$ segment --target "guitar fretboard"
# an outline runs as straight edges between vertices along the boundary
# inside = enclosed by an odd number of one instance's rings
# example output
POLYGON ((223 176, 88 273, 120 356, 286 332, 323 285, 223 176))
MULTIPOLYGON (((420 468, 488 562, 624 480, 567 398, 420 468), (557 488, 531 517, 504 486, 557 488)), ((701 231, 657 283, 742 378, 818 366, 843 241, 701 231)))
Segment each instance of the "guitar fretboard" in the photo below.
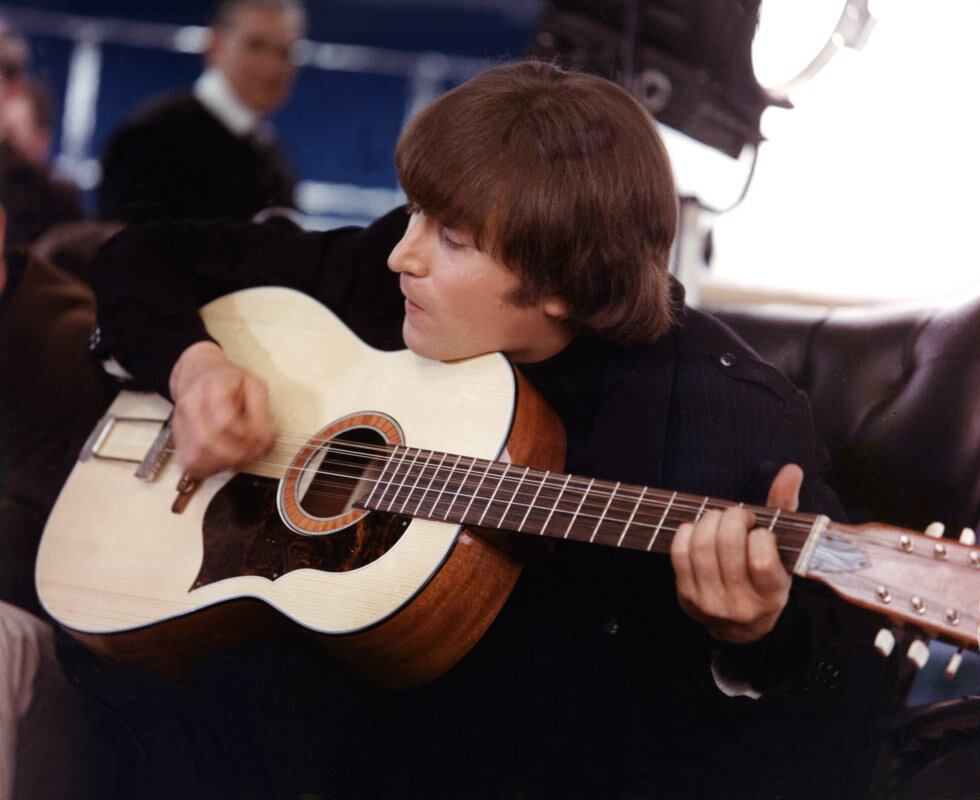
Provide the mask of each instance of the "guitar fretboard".
MULTIPOLYGON (((708 510, 722 510, 739 504, 702 496, 659 490, 637 485, 586 478, 511 464, 407 447, 394 447, 371 491, 355 505, 368 509, 472 526, 520 532, 666 554, 679 524, 698 521, 708 510)), ((784 563, 791 567, 799 554, 801 542, 817 522, 817 517, 754 506, 743 506, 756 515, 756 524, 790 540, 778 546, 784 563)))

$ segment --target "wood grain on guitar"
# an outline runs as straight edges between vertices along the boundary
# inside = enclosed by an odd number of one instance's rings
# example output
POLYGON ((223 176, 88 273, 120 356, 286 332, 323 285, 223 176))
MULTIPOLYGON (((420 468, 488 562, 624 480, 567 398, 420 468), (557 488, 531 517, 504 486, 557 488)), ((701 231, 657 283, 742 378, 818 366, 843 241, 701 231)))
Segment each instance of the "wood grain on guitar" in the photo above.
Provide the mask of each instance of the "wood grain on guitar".
MULTIPOLYGON (((106 656, 173 672, 202 653, 240 635, 300 630, 330 649, 364 679, 395 690, 437 678, 473 647, 501 609, 521 570, 519 533, 666 553, 678 525, 730 502, 562 474, 565 441, 559 420, 527 382, 498 353, 445 365, 404 352, 376 352, 352 335, 332 313, 307 296, 285 289, 251 289, 216 300, 202 311, 208 329, 232 359, 266 380, 280 436, 270 454, 237 474, 224 473, 200 482, 177 515, 171 511, 181 467, 159 452, 171 406, 157 395, 122 392, 95 432, 58 500, 42 539, 37 566, 38 592, 48 612, 76 637, 106 656), (125 418, 156 422, 134 442, 109 438, 140 426, 117 424, 125 418), (133 475, 150 460, 152 469, 133 475)), ((758 523, 775 531, 785 566, 802 577, 823 582, 845 599, 966 647, 975 647, 980 586, 980 554, 973 545, 943 541, 883 526, 843 526, 821 517, 753 507, 758 523)))

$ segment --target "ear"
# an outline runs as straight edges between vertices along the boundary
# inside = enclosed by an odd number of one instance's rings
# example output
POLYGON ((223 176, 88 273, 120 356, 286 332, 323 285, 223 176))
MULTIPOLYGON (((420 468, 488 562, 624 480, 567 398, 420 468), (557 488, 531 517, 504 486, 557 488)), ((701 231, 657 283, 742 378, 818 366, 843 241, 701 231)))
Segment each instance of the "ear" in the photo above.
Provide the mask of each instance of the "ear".
POLYGON ((568 308, 567 304, 563 299, 556 297, 552 297, 543 301, 542 308, 545 315, 555 320, 562 320, 566 318, 568 314, 568 308))

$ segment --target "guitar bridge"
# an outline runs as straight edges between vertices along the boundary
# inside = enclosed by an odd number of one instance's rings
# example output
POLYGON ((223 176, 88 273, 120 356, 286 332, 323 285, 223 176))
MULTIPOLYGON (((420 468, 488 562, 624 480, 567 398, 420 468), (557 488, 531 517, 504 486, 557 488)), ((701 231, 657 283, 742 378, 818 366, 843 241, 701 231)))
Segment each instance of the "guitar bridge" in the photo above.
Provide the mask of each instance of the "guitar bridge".
POLYGON ((94 457, 103 460, 137 464, 136 477, 147 482, 153 482, 173 451, 170 418, 164 419, 106 414, 97 424, 83 446, 78 461, 85 462, 94 457), (135 425, 157 424, 161 426, 142 458, 113 455, 102 452, 110 435, 117 423, 135 425))

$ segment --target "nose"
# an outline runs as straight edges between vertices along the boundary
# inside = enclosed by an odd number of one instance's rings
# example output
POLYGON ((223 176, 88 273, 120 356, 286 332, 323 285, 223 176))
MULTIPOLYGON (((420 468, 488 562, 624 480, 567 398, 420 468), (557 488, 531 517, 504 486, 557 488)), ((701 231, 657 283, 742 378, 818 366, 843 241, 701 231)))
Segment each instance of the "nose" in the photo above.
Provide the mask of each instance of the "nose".
POLYGON ((412 214, 408 226, 403 236, 388 257, 388 268, 397 273, 407 273, 415 277, 423 277, 428 273, 424 249, 423 223, 420 219, 421 214, 412 214))

